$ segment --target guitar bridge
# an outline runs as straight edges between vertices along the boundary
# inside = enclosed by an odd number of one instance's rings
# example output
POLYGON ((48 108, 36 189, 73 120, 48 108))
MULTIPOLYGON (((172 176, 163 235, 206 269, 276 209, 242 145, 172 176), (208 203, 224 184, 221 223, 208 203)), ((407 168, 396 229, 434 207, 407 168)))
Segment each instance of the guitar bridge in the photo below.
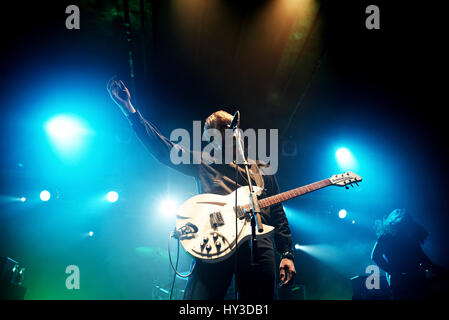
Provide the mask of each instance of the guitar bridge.
POLYGON ((210 214, 210 223, 212 228, 215 229, 220 226, 224 225, 224 220, 222 215, 221 212, 218 211, 210 214))

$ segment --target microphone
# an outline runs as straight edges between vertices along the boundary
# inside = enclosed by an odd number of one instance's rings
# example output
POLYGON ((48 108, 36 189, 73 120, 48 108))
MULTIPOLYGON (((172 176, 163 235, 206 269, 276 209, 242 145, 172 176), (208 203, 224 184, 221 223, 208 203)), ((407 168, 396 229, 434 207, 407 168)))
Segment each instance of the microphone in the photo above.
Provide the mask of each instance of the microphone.
POLYGON ((228 128, 233 129, 235 129, 239 127, 240 125, 240 115, 239 111, 236 111, 232 120, 228 127, 228 128))

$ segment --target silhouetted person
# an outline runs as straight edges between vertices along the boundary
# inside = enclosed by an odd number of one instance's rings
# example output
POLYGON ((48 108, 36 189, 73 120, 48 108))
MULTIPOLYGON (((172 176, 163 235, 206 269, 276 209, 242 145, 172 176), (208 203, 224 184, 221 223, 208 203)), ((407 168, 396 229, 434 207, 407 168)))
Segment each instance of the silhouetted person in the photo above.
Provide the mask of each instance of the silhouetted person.
POLYGON ((427 297, 426 271, 435 272, 438 267, 433 264, 423 251, 421 246, 429 234, 423 227, 415 222, 410 215, 406 213, 405 209, 396 209, 381 220, 376 220, 378 239, 372 251, 372 258, 377 265, 387 273, 387 280, 392 292, 393 299, 397 300, 416 299, 423 299, 427 297))

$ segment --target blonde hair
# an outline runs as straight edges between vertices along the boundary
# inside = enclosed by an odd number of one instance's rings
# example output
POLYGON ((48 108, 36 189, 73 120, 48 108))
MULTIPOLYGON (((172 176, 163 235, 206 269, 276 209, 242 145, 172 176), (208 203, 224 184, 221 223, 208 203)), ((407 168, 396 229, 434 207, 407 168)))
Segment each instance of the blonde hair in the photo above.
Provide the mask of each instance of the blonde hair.
POLYGON ((205 121, 205 125, 204 129, 215 129, 222 130, 227 128, 227 127, 231 122, 233 118, 233 116, 227 112, 223 110, 219 110, 211 114, 205 121))
POLYGON ((405 209, 401 208, 402 209, 396 209, 382 219, 375 220, 375 227, 378 238, 383 235, 389 234, 394 236, 402 234, 407 234, 423 243, 429 234, 424 227, 416 222, 411 215, 407 213, 405 209))

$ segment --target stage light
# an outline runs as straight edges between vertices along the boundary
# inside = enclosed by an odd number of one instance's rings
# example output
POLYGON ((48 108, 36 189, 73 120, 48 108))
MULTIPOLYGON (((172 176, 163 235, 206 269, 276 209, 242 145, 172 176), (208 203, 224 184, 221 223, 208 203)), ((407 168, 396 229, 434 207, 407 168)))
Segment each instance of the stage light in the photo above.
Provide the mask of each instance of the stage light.
POLYGON ((339 148, 336 152, 336 157, 339 167, 343 170, 345 170, 354 169, 355 161, 355 160, 351 152, 346 148, 339 148))
POLYGON ((296 250, 300 250, 301 246, 299 244, 295 244, 295 246, 294 246, 296 250))
MULTIPOLYGON (((301 251, 319 260, 320 261, 325 263, 334 267, 338 267, 342 265, 346 265, 349 261, 346 256, 344 260, 342 257, 342 253, 347 254, 348 252, 345 246, 344 252, 342 247, 336 245, 324 243, 322 244, 315 244, 301 245, 300 248, 301 251)), ((351 252, 351 250, 348 251, 351 252)))
POLYGON ((93 236, 94 232, 93 231, 89 231, 88 235, 91 237, 93 236))
POLYGON ((118 193, 114 191, 111 191, 107 193, 106 197, 109 202, 113 203, 117 201, 119 196, 118 197, 118 193))
POLYGON ((21 202, 25 202, 26 201, 26 197, 21 197, 20 200, 21 202))
MULTIPOLYGON (((284 206, 284 210, 288 220, 290 228, 293 230, 297 230, 300 234, 304 235, 309 240, 313 239, 320 240, 327 236, 332 235, 338 234, 338 231, 333 223, 327 224, 322 222, 324 221, 316 215, 311 212, 296 209, 291 207, 290 208, 288 204, 284 206)), ((334 209, 331 214, 336 215, 337 212, 334 209)))
POLYGON ((65 115, 59 115, 52 118, 45 124, 45 128, 48 135, 53 143, 59 151, 64 152, 71 152, 78 151, 82 145, 85 137, 88 133, 88 129, 84 126, 81 120, 73 116, 65 115))
POLYGON ((159 211, 165 215, 170 216, 176 214, 176 212, 178 208, 178 203, 174 199, 167 197, 166 197, 162 199, 159 206, 159 211))
POLYGON ((347 211, 345 209, 341 209, 338 213, 339 218, 344 219, 347 215, 347 211))
POLYGON ((49 200, 51 196, 49 191, 45 190, 43 190, 40 194, 40 199, 45 202, 49 200))
POLYGON ((355 224, 355 220, 352 220, 352 224, 355 224))

